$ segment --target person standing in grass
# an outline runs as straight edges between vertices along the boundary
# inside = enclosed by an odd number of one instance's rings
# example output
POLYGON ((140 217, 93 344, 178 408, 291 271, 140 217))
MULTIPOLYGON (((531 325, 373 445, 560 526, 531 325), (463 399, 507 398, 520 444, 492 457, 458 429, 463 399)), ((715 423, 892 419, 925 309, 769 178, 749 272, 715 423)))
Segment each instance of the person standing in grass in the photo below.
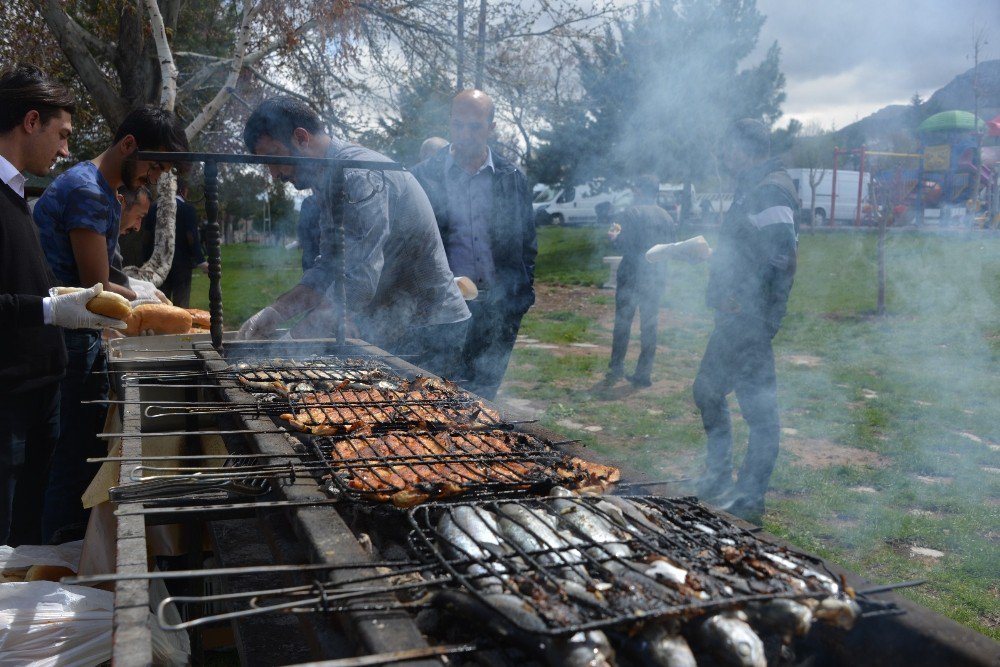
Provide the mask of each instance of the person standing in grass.
POLYGON ((456 378, 467 389, 488 399, 494 399, 505 374, 523 316, 536 300, 533 286, 537 243, 530 189, 524 175, 516 166, 491 150, 489 142, 496 128, 494 101, 481 90, 464 90, 453 98, 450 115, 450 143, 413 168, 413 173, 427 194, 433 208, 451 269, 455 275, 468 277, 477 287, 479 296, 468 304, 472 314, 456 378))
POLYGON ((605 383, 612 384, 625 377, 624 362, 629 342, 631 326, 637 309, 640 317, 640 353, 634 374, 627 379, 636 387, 649 387, 656 349, 659 308, 666 281, 666 263, 652 264, 645 259, 645 252, 655 245, 675 241, 676 225, 671 215, 655 204, 660 182, 655 175, 644 175, 637 178, 633 187, 634 203, 617 216, 608 236, 623 255, 617 271, 615 299, 615 317, 611 357, 605 383))
POLYGON ((758 523, 764 511, 764 498, 778 453, 780 427, 777 402, 777 388, 772 342, 785 313, 796 267, 796 241, 793 218, 798 207, 794 184, 778 161, 770 158, 770 132, 762 122, 746 118, 733 124, 723 141, 727 154, 723 164, 738 180, 733 202, 724 217, 717 247, 711 261, 706 303, 715 313, 715 324, 692 389, 707 436, 706 471, 696 482, 697 495, 736 515, 758 523), (732 434, 727 395, 734 390, 749 431, 748 450, 734 485, 733 481, 732 434))

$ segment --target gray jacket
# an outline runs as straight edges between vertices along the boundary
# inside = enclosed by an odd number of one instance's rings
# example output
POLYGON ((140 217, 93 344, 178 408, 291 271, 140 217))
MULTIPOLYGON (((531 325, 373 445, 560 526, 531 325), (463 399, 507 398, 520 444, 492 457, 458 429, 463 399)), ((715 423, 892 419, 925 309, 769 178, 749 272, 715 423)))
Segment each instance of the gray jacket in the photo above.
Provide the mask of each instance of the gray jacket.
MULTIPOLYGON (((453 279, 430 204, 415 178, 407 172, 348 169, 345 173, 347 201, 344 206, 347 311, 365 329, 382 335, 410 327, 454 323, 470 318, 470 313, 453 279)), ((333 288, 339 278, 335 266, 335 224, 325 210, 320 219, 320 253, 314 265, 303 274, 300 283, 321 293, 333 288)), ((334 139, 326 157, 345 160, 390 161, 385 156, 363 147, 334 139)), ((325 186, 318 189, 321 206, 328 198, 325 186)))

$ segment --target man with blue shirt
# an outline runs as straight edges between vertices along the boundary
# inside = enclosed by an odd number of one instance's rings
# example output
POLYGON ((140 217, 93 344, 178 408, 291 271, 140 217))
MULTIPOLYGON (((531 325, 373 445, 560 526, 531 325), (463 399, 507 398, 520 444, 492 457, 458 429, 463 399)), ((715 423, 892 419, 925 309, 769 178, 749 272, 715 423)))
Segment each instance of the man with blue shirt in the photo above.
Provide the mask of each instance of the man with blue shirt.
MULTIPOLYGON (((55 179, 36 204, 33 214, 46 258, 59 284, 74 286, 101 284, 103 288, 120 294, 131 301, 137 297, 133 291, 110 280, 110 267, 118 242, 121 206, 117 197, 118 188, 132 189, 153 185, 167 166, 161 163, 134 159, 135 151, 188 151, 187 139, 172 113, 152 106, 130 111, 116 133, 111 146, 94 159, 79 163, 55 179)), ((66 375, 61 384, 61 434, 53 455, 43 515, 43 538, 48 542, 59 529, 85 522, 87 515, 79 498, 96 471, 96 466, 85 462, 87 457, 104 455, 103 444, 95 437, 102 429, 107 407, 85 401, 98 401, 108 398, 106 360, 102 351, 100 330, 76 329, 64 332, 69 360, 66 375)))
POLYGON ((453 99, 450 118, 451 143, 414 168, 413 172, 430 199, 452 271, 457 276, 466 276, 476 284, 479 296, 468 304, 472 315, 462 352, 462 361, 455 377, 464 387, 486 398, 494 398, 505 373, 523 315, 534 302, 533 280, 537 245, 530 189, 523 173, 503 157, 492 152, 487 144, 495 129, 494 102, 481 90, 464 90, 453 99))

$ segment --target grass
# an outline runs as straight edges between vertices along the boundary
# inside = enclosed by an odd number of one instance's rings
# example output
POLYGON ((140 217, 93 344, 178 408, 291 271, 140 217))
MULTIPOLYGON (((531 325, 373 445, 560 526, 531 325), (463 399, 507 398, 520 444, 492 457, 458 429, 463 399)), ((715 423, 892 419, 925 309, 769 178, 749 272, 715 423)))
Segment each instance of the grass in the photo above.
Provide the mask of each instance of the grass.
MULTIPOLYGON (((797 276, 784 325, 775 342, 785 443, 795 439, 806 456, 836 447, 847 455, 845 461, 817 468, 803 467, 801 458, 784 447, 774 476, 766 529, 880 582, 927 578, 929 584, 904 594, 993 638, 1000 638, 1000 404, 997 400, 1000 358, 1000 239, 892 235, 887 242, 888 316, 876 318, 875 238, 868 234, 802 235, 797 276), (937 560, 913 558, 910 545, 941 550, 946 556, 937 560), (851 452, 878 454, 878 464, 852 461, 851 452)), ((535 307, 524 320, 523 332, 549 344, 588 342, 603 345, 599 354, 581 358, 567 351, 516 349, 503 393, 547 406, 541 421, 560 431, 565 421, 602 426, 601 433, 569 432, 615 461, 671 478, 697 471, 705 442, 690 389, 712 322, 703 302, 706 266, 673 264, 664 305, 669 326, 662 329, 652 391, 608 394, 591 390, 606 368, 613 300, 608 293, 592 294, 580 309, 535 307)), ((541 229, 540 246, 559 261, 538 272, 540 285, 600 285, 606 276, 598 256, 607 252, 598 229, 541 229)), ((745 425, 736 417, 735 442, 746 442, 745 425)))
MULTIPOLYGON (((901 593, 995 639, 1000 639, 1000 394, 1000 239, 891 235, 887 243, 888 316, 877 318, 873 234, 802 235, 798 271, 785 322, 775 341, 784 442, 768 498, 765 529, 881 583, 925 577, 929 584, 901 593), (941 559, 914 558, 908 553, 911 545, 943 551, 941 559), (804 465, 830 452, 840 456, 821 465, 804 465)), ((705 437, 689 390, 713 323, 704 303, 706 265, 671 264, 652 389, 608 394, 593 389, 607 367, 614 294, 596 289, 608 276, 600 257, 611 253, 600 229, 540 227, 536 277, 540 300, 523 321, 521 334, 558 348, 516 347, 501 396, 526 399, 540 409, 542 424, 582 440, 604 458, 667 480, 698 471, 705 437), (600 425, 597 434, 565 425, 600 425), (598 348, 573 347, 571 343, 594 343, 598 348)), ((223 289, 228 327, 232 327, 298 281, 298 254, 281 249, 226 246, 223 250, 223 289)), ((739 458, 747 433, 734 402, 734 434, 739 458)), ((207 279, 195 277, 193 306, 207 306, 207 279)))

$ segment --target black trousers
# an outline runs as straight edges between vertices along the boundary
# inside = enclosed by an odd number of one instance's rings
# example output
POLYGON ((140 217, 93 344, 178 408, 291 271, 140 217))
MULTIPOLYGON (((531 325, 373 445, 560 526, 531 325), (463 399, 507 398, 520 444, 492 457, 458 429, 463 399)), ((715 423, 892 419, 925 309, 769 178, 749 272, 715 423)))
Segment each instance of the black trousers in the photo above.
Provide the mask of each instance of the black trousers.
POLYGON ((510 311, 504 303, 492 300, 489 292, 480 292, 480 298, 467 303, 472 315, 462 350, 461 369, 461 386, 487 399, 494 399, 505 374, 524 312, 510 311))
POLYGON ((611 358, 609 365, 609 373, 616 375, 624 375, 624 362, 630 338, 632 323, 638 309, 640 319, 640 352, 634 376, 638 379, 650 379, 656 350, 659 309, 664 287, 662 280, 635 281, 623 282, 619 279, 615 295, 615 314, 611 358))
POLYGON ((183 308, 188 308, 190 303, 190 298, 192 279, 192 272, 190 268, 172 267, 160 289, 175 306, 183 308))
POLYGON ((707 438, 707 472, 711 475, 730 475, 733 469, 731 416, 725 398, 734 390, 749 431, 748 451, 738 475, 736 490, 748 496, 764 498, 778 453, 780 428, 777 401, 777 386, 770 332, 762 321, 737 314, 717 313, 715 328, 711 335, 693 387, 694 399, 700 411, 707 438))
POLYGON ((394 342, 383 345, 385 349, 411 363, 446 379, 456 379, 461 366, 460 357, 467 330, 469 319, 454 323, 407 328, 404 336, 394 342))
POLYGON ((42 534, 43 543, 49 543, 60 529, 71 527, 75 529, 86 524, 90 512, 82 507, 81 496, 100 468, 100 464, 86 462, 87 458, 104 456, 107 452, 107 443, 95 436, 103 429, 108 410, 106 403, 84 403, 84 401, 106 401, 110 390, 107 372, 107 361, 102 346, 100 332, 95 330, 71 330, 65 332, 68 361, 66 373, 60 384, 60 435, 52 457, 44 503, 42 534))
POLYGON ((60 433, 60 400, 59 383, 55 383, 19 394, 4 396, 0 402, 0 543, 15 546, 22 544, 41 544, 43 499, 47 485, 49 462, 60 433))

